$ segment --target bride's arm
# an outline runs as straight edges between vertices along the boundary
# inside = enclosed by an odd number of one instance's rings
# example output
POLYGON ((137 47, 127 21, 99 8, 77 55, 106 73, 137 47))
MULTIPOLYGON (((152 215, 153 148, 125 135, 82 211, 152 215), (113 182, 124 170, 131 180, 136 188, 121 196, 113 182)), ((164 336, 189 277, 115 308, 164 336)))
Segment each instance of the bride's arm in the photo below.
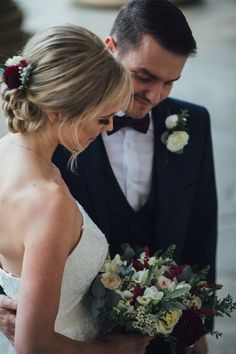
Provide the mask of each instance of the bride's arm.
MULTIPOLYGON (((54 325, 59 306, 62 277, 67 257, 75 240, 73 240, 75 220, 75 210, 74 203, 71 199, 60 193, 56 193, 56 195, 41 196, 32 206, 32 213, 26 217, 20 229, 25 236, 24 241, 24 256, 21 277, 22 279, 16 318, 15 339, 14 344, 17 354, 77 354, 81 353, 86 354, 141 354, 145 352, 145 347, 150 339, 146 337, 142 336, 129 335, 125 336, 111 336, 99 341, 91 342, 80 342, 59 334, 54 331, 54 325)), ((76 231, 80 234, 80 230, 76 231)))
MULTIPOLYGON (((14 346, 18 354, 57 353, 78 353, 78 350, 83 344, 60 335, 54 332, 54 325, 59 306, 62 277, 66 260, 72 246, 72 242, 75 231, 75 210, 74 201, 60 191, 53 191, 46 195, 41 192, 40 197, 36 196, 35 203, 31 203, 32 207, 31 216, 26 213, 21 219, 20 231, 25 235, 24 240, 24 256, 21 277, 21 286, 16 319, 15 337, 14 346)), ((78 234, 81 234, 78 228, 78 234)))

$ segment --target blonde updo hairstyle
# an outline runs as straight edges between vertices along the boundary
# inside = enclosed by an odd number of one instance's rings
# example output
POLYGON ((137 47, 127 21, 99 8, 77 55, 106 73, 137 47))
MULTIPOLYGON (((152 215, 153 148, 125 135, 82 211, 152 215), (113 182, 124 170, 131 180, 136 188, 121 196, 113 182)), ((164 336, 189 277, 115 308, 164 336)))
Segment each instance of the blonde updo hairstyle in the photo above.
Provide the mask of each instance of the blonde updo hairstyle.
POLYGON ((65 118, 62 124, 69 123, 74 124, 78 123, 78 115, 80 122, 84 119, 92 119, 99 116, 100 112, 112 104, 117 103, 121 109, 126 110, 131 102, 132 88, 130 76, 120 63, 111 55, 102 42, 96 35, 86 29, 73 25, 51 27, 34 35, 25 47, 21 55, 29 64, 33 64, 35 67, 31 74, 26 89, 10 89, 6 87, 2 90, 3 108, 6 117, 9 130, 14 133, 18 132, 31 133, 43 127, 47 119, 47 112, 62 113, 65 118))

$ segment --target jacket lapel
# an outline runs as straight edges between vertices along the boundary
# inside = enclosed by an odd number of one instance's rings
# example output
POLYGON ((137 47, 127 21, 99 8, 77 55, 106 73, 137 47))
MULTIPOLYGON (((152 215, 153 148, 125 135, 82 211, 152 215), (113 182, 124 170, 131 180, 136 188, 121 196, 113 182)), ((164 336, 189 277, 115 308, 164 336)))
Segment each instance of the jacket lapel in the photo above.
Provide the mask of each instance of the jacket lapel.
POLYGON ((156 186, 155 190, 156 194, 156 232, 155 236, 154 245, 155 249, 161 249, 165 250, 168 246, 170 244, 170 240, 167 239, 168 211, 169 198, 170 188, 170 157, 168 152, 166 148, 161 141, 161 134, 166 131, 165 122, 165 118, 169 115, 167 108, 165 104, 161 104, 153 109, 152 114, 154 125, 154 164, 156 180, 156 186))

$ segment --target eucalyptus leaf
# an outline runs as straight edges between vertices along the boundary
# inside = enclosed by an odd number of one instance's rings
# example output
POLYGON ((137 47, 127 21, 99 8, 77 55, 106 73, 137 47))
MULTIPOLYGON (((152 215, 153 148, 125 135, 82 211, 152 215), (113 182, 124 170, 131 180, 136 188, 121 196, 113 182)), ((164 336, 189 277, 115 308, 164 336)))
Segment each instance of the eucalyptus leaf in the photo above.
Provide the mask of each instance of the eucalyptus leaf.
POLYGON ((171 301, 167 304, 166 308, 168 311, 178 309, 185 310, 187 307, 182 303, 178 301, 173 301, 169 300, 171 301))
POLYGON ((165 146, 169 135, 169 131, 164 131, 166 132, 162 133, 161 137, 161 141, 165 146))
POLYGON ((105 301, 104 300, 103 298, 97 298, 96 300, 95 298, 91 305, 91 311, 93 318, 95 318, 96 319, 99 315, 101 310, 104 306, 105 301))
POLYGON ((107 290, 106 295, 106 301, 109 307, 113 307, 114 306, 118 303, 121 298, 122 297, 113 290, 107 290))
POLYGON ((133 256, 134 258, 135 252, 132 247, 129 247, 131 246, 127 243, 123 243, 121 246, 122 252, 123 250, 122 259, 127 260, 131 259, 133 256))
POLYGON ((128 265, 130 266, 123 265, 119 266, 118 271, 119 275, 124 276, 129 276, 131 274, 132 270, 132 264, 128 265))
POLYGON ((185 266, 181 274, 179 275, 178 276, 178 280, 179 282, 184 281, 188 283, 190 282, 193 276, 193 274, 191 266, 187 265, 188 266, 185 266))
POLYGON ((102 283, 100 277, 97 276, 95 279, 91 288, 91 292, 94 297, 97 298, 101 298, 105 296, 105 288, 102 283))
POLYGON ((189 291, 189 288, 187 287, 185 288, 183 288, 177 289, 172 292, 171 292, 165 296, 165 299, 171 299, 179 297, 183 295, 189 291))

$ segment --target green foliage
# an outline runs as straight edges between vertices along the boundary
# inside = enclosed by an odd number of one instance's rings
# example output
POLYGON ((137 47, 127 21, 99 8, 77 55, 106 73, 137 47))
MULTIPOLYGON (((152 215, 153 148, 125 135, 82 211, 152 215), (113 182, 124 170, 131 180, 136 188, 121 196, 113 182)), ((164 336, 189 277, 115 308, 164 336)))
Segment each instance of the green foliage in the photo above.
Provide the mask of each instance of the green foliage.
POLYGON ((169 259, 173 260, 174 256, 174 253, 176 249, 176 245, 174 244, 173 244, 169 246, 166 251, 162 254, 162 258, 165 259, 169 259))
POLYGON ((218 299, 216 299, 215 310, 216 310, 218 315, 222 317, 224 316, 222 315, 228 315, 226 316, 231 317, 230 313, 234 310, 236 309, 236 302, 233 302, 233 300, 232 296, 228 294, 227 297, 223 298, 222 300, 218 299))
POLYGON ((91 290, 91 294, 96 298, 101 298, 105 296, 105 289, 101 281, 100 277, 96 277, 92 285, 91 290))

